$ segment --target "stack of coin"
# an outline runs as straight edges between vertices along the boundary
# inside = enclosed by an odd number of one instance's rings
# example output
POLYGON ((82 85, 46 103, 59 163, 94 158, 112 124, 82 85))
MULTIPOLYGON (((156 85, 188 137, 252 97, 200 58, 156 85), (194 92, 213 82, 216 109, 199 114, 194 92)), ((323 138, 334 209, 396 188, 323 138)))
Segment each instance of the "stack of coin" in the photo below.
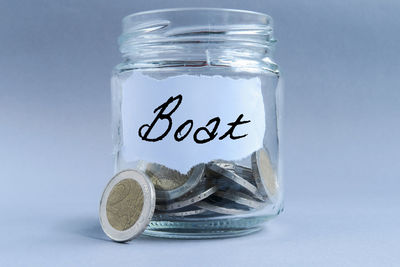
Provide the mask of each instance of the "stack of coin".
MULTIPOLYGON (((230 162, 219 160, 196 166, 186 175, 181 174, 164 166, 158 169, 163 169, 164 173, 152 178, 152 182, 156 181, 157 203, 155 213, 157 219, 161 219, 166 216, 181 217, 192 217, 215 216, 231 214, 240 214, 259 209, 277 200, 278 185, 276 176, 268 155, 267 151, 261 149, 251 154, 252 166, 251 168, 230 162), (170 188, 157 186, 161 184, 166 184, 170 180, 182 185, 172 189, 176 192, 185 192, 174 194, 162 194, 158 192, 170 188), (169 177, 163 181, 165 176, 169 177), (164 196, 161 198, 157 197, 160 195, 164 196)), ((155 170, 157 165, 149 164, 144 171, 151 176, 155 176, 155 172, 150 170, 155 170)))
POLYGON ((155 163, 148 163, 142 162, 137 167, 140 171, 127 170, 118 174, 111 180, 104 193, 101 202, 100 215, 101 221, 104 231, 115 241, 126 241, 140 234, 148 224, 152 215, 154 220, 161 220, 173 217, 210 217, 214 216, 242 214, 257 210, 276 202, 279 196, 279 186, 276 174, 272 166, 268 153, 264 148, 252 153, 251 160, 251 168, 226 161, 219 160, 194 166, 187 174, 182 174, 165 166, 155 163))

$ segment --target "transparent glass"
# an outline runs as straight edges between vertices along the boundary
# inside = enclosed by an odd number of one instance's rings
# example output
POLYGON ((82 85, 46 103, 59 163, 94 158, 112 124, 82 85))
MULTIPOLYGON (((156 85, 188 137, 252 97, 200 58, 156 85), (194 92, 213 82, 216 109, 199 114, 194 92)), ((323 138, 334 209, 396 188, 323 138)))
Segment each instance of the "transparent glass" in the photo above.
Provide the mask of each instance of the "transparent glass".
POLYGON ((126 169, 135 169, 147 174, 156 186, 157 202, 154 218, 144 233, 151 236, 177 238, 208 238, 238 236, 254 232, 260 229, 265 222, 279 214, 283 208, 283 190, 279 167, 278 114, 279 92, 278 87, 279 73, 277 64, 272 59, 272 53, 275 42, 272 35, 272 19, 267 15, 248 11, 219 9, 193 8, 160 10, 138 13, 126 17, 123 21, 123 33, 120 38, 120 49, 125 61, 114 68, 112 85, 113 136, 116 172, 126 169), (164 102, 153 102, 155 98, 172 100, 164 102), (177 94, 168 93, 172 90, 179 90, 177 94), (206 117, 213 113, 216 117, 206 117), (180 110, 186 104, 184 112, 180 110))

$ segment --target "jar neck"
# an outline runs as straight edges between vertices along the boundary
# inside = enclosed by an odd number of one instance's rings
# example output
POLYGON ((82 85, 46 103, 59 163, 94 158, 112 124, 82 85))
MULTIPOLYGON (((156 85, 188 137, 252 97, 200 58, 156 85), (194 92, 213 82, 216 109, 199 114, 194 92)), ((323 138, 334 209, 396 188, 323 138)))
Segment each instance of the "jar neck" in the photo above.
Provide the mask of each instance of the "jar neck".
POLYGON ((119 40, 121 52, 125 60, 142 68, 152 67, 200 67, 209 66, 251 68, 261 68, 278 73, 278 66, 271 60, 275 42, 273 35, 272 20, 267 15, 244 11, 213 9, 179 9, 177 10, 164 10, 134 14, 125 18, 123 22, 123 33, 119 40))

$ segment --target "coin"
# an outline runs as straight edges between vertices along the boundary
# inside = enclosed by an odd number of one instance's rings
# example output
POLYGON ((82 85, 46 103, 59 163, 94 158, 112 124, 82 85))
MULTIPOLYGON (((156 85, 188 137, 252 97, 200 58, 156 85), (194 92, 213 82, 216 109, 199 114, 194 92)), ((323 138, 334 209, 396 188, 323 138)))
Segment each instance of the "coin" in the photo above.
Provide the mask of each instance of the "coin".
POLYGON ((247 210, 232 208, 228 208, 223 206, 217 205, 219 204, 209 202, 207 201, 202 201, 197 203, 196 202, 195 206, 203 209, 217 213, 223 214, 230 215, 242 214, 248 212, 247 210))
POLYGON ((252 154, 252 167, 254 175, 255 180, 260 193, 264 198, 264 199, 268 198, 271 202, 276 202, 277 198, 278 198, 279 186, 276 175, 267 152, 265 149, 260 149, 252 154))
POLYGON ((243 188, 249 192, 255 197, 261 199, 262 199, 262 197, 259 193, 257 187, 248 181, 229 169, 230 168, 225 168, 220 165, 221 164, 213 163, 212 163, 208 165, 209 169, 222 176, 229 179, 243 188))
POLYGON ((204 209, 199 208, 195 207, 190 207, 190 209, 182 210, 183 209, 178 210, 175 210, 168 212, 163 211, 165 212, 156 211, 156 215, 161 215, 179 217, 184 217, 196 215, 206 212, 206 210, 204 209))
POLYGON ((252 169, 244 166, 239 165, 235 165, 234 167, 234 171, 240 176, 248 181, 253 184, 255 184, 254 176, 253 173, 252 169))
POLYGON ((153 183, 156 190, 157 201, 167 201, 178 198, 185 194, 196 186, 200 181, 204 175, 205 165, 201 164, 194 166, 186 175, 179 172, 175 170, 170 169, 162 165, 154 163, 149 163, 145 165, 144 171, 150 178, 153 183))
POLYGON ((202 200, 210 196, 218 190, 218 186, 211 184, 203 183, 199 185, 197 189, 195 189, 184 196, 179 200, 176 200, 173 202, 161 204, 156 205, 156 209, 159 210, 163 211, 167 211, 179 209, 193 204, 202 200))
POLYGON ((210 164, 215 164, 227 170, 235 172, 235 173, 254 185, 256 185, 255 182, 252 169, 245 166, 240 165, 225 161, 219 160, 218 161, 214 161, 210 164))
POLYGON ((110 239, 119 242, 126 242, 138 236, 145 230, 151 219, 154 213, 156 196, 154 187, 151 181, 145 174, 135 170, 125 170, 115 175, 107 185, 103 193, 100 203, 100 222, 103 230, 110 239))
POLYGON ((258 201, 251 197, 243 193, 239 192, 229 192, 219 191, 214 194, 214 195, 223 199, 226 199, 236 203, 239 204, 246 206, 253 209, 258 209, 266 205, 265 204, 265 203, 258 201))

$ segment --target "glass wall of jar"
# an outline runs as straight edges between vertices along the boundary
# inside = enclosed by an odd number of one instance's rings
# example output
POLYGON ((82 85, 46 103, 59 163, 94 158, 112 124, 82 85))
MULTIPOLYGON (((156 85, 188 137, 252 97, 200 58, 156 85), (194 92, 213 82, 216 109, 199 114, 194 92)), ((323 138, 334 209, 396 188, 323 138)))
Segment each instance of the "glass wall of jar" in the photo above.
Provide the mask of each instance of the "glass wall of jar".
POLYGON ((267 15, 250 11, 219 9, 192 8, 160 10, 138 13, 125 17, 123 21, 123 32, 119 41, 124 61, 114 69, 112 83, 113 136, 116 172, 126 169, 134 169, 145 173, 154 184, 157 198, 155 214, 145 234, 162 237, 189 238, 205 238, 235 236, 250 233, 259 230, 263 223, 279 214, 282 209, 282 183, 278 167, 278 90, 279 70, 271 55, 275 43, 271 18, 267 15))

